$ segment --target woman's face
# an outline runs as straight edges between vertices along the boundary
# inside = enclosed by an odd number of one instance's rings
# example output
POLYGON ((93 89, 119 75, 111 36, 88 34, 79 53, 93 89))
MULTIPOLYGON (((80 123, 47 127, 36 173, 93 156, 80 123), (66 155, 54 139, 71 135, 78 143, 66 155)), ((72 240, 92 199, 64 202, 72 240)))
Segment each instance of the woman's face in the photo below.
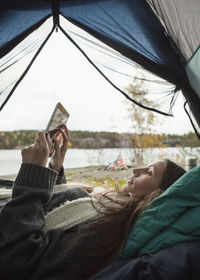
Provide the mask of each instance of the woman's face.
POLYGON ((165 168, 165 162, 164 160, 160 160, 151 164, 146 167, 140 168, 134 168, 133 171, 133 176, 130 177, 127 181, 126 185, 123 186, 123 191, 132 193, 136 198, 142 198, 156 189, 160 187, 162 182, 165 168))

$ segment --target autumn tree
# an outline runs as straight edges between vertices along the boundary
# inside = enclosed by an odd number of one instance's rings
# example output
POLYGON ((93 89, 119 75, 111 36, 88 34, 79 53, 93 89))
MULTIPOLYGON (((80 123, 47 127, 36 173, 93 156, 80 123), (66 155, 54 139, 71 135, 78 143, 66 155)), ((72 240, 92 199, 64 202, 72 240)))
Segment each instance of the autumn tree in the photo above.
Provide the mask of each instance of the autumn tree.
MULTIPOLYGON (((161 147, 162 145, 162 137, 155 134, 155 123, 159 121, 156 113, 146 109, 142 108, 136 104, 130 101, 126 101, 128 105, 128 116, 132 122, 132 127, 134 132, 132 142, 132 146, 134 149, 134 155, 132 161, 140 164, 144 162, 144 149, 148 147, 148 148, 161 147)), ((151 107, 155 106, 155 104, 147 99, 148 90, 145 88, 143 79, 133 78, 133 81, 126 89, 129 94, 129 96, 141 104, 151 107)))

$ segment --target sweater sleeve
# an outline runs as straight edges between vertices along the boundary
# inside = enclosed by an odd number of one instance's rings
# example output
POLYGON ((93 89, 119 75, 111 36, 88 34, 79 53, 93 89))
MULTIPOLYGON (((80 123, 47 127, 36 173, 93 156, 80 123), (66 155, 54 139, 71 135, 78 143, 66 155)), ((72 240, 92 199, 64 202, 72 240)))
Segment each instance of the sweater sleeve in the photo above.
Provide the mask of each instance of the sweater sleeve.
MULTIPOLYGON (((56 185, 65 184, 67 183, 67 179, 65 175, 64 167, 62 166, 61 170, 60 171, 57 176, 56 182, 55 183, 56 185)), ((49 163, 49 168, 53 170, 51 163, 49 163)))
POLYGON ((65 174, 63 166, 60 172, 59 171, 56 182, 57 185, 62 184, 68 183, 67 182, 67 180, 65 174))
POLYGON ((0 279, 15 279, 13 277, 22 271, 26 276, 26 273, 31 273, 38 261, 40 255, 41 255, 48 243, 48 236, 45 236, 42 230, 44 225, 44 205, 50 200, 52 192, 53 186, 57 178, 57 172, 47 168, 31 164, 22 164, 19 172, 13 186, 12 198, 2 209, 0 213, 0 261, 1 265, 0 274, 0 279))

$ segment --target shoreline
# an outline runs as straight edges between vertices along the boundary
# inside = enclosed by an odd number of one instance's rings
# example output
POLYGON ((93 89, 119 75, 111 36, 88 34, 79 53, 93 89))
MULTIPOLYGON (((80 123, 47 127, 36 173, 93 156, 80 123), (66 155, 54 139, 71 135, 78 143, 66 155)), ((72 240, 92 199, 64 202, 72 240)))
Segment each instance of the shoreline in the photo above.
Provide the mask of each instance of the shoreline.
MULTIPOLYGON (((129 169, 123 170, 113 170, 115 171, 105 170, 106 166, 100 165, 98 166, 91 166, 75 168, 66 168, 64 169, 68 182, 88 182, 86 181, 92 178, 100 179, 109 178, 115 180, 113 179, 125 180, 132 175, 132 167, 127 168, 129 169)), ((13 174, 9 175, 2 175, 1 174, 0 179, 10 180, 14 181, 17 175, 18 174, 13 174)))

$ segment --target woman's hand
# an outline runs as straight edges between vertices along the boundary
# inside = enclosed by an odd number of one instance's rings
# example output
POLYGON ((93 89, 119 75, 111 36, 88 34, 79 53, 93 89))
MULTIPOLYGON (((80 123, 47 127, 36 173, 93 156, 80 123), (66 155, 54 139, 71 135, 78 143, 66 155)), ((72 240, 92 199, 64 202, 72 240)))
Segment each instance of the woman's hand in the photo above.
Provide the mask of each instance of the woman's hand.
POLYGON ((63 164, 65 156, 68 146, 69 137, 69 133, 67 129, 61 129, 59 133, 62 133, 62 136, 63 140, 61 146, 59 140, 55 140, 55 145, 53 149, 53 153, 50 162, 50 167, 59 173, 61 171, 63 164))
POLYGON ((45 137, 45 132, 38 132, 38 134, 35 140, 35 143, 32 145, 25 148, 21 151, 22 157, 22 162, 25 163, 29 163, 39 165, 43 167, 45 167, 47 163, 49 155, 49 154, 52 148, 52 143, 48 134, 45 137))

